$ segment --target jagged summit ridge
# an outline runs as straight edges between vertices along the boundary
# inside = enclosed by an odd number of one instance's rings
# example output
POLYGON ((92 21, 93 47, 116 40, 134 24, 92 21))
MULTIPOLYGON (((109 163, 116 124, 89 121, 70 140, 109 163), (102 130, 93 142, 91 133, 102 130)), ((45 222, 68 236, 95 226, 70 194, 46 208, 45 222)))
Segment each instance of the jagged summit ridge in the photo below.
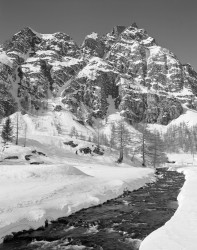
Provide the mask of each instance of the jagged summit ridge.
POLYGON ((115 26, 110 33, 112 36, 119 36, 126 28, 126 26, 115 26))
MULTIPOLYGON (((48 99, 59 98, 59 109, 63 108, 72 112, 80 122, 92 124, 94 118, 105 118, 109 106, 108 99, 111 95, 117 110, 131 122, 138 122, 144 119, 151 123, 167 124, 173 119, 177 118, 183 111, 183 104, 196 109, 197 79, 197 74, 191 66, 187 64, 182 65, 176 56, 168 50, 159 46, 149 34, 134 23, 130 27, 116 26, 108 34, 101 36, 94 32, 86 36, 80 48, 69 35, 59 32, 52 34, 40 34, 28 27, 24 28, 3 44, 0 53, 0 66, 1 94, 8 97, 11 102, 16 104, 26 111, 36 112, 47 108, 48 99)), ((6 101, 1 101, 0 114, 3 117, 15 111, 13 107, 10 112, 6 107, 6 101)))

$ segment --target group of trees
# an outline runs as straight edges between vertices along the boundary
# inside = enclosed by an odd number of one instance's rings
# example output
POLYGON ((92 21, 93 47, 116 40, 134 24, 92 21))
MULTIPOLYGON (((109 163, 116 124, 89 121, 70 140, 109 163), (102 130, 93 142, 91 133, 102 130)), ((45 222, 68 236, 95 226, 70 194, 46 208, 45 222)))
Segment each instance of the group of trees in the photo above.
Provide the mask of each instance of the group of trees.
MULTIPOLYGON (((16 114, 16 118, 13 120, 11 120, 9 116, 5 119, 5 121, 2 127, 1 135, 3 144, 3 146, 4 150, 7 143, 15 141, 15 144, 18 145, 19 141, 19 126, 21 125, 19 121, 20 119, 18 111, 16 114)), ((24 146, 26 146, 27 127, 27 126, 25 123, 24 130, 24 146)))
MULTIPOLYGON (((168 128, 164 134, 160 134, 157 130, 151 132, 147 129, 147 125, 144 123, 137 124, 133 130, 127 124, 123 118, 111 124, 111 131, 109 136, 101 132, 101 126, 97 126, 94 136, 86 136, 78 132, 74 126, 72 127, 70 132, 70 136, 80 139, 95 143, 99 147, 103 144, 111 149, 117 149, 119 152, 119 156, 117 162, 121 163, 125 154, 129 156, 132 161, 136 154, 140 154, 142 158, 142 165, 144 166, 151 165, 155 167, 167 161, 167 158, 165 152, 184 152, 193 154, 197 153, 197 125, 193 126, 189 126, 184 122, 178 125, 172 125, 168 128)), ((14 141, 16 145, 18 144, 19 128, 19 114, 16 114, 16 118, 11 120, 10 117, 6 118, 2 128, 1 136, 3 141, 4 149, 8 142, 12 142, 14 141)), ((26 138, 27 128, 25 125, 24 131, 25 135, 23 136, 26 138)), ((27 143, 25 139, 24 145, 27 143)))
POLYGON ((13 129, 11 124, 11 120, 9 116, 6 120, 4 125, 3 126, 1 136, 4 142, 12 142, 13 138, 13 129))
POLYGON ((166 146, 166 151, 169 152, 176 152, 176 153, 180 152, 184 152, 193 154, 197 153, 197 125, 193 126, 189 126, 185 123, 183 122, 178 125, 174 125, 170 126, 167 130, 163 135, 164 142, 166 146))
POLYGON ((89 136, 90 137, 81 136, 77 131, 75 127, 71 127, 70 136, 80 139, 84 139, 90 142, 97 144, 98 149, 102 145, 108 146, 111 150, 115 149, 119 151, 119 156, 117 160, 118 164, 122 162, 125 154, 130 157, 132 162, 137 154, 142 156, 142 165, 145 166, 151 165, 155 167, 167 161, 167 158, 165 152, 165 145, 158 131, 151 132, 147 129, 147 125, 142 123, 137 125, 135 129, 131 129, 131 128, 123 118, 118 121, 111 123, 111 128, 110 135, 106 137, 106 134, 102 133, 101 126, 97 125, 95 129, 95 133, 93 137, 89 136))
POLYGON ((165 146, 163 141, 158 131, 154 130, 156 131, 150 132, 147 128, 147 124, 144 123, 138 124, 135 131, 130 131, 132 130, 128 128, 126 121, 125 123, 124 120, 120 120, 117 124, 114 129, 115 133, 114 132, 115 137, 113 139, 111 135, 111 137, 114 141, 119 150, 119 154, 118 163, 122 162, 125 149, 128 151, 132 161, 135 155, 136 154, 140 154, 142 158, 142 166, 146 167, 147 165, 151 165, 154 167, 158 166, 161 164, 165 163, 167 161, 167 157, 165 153, 165 146))
POLYGON ((12 129, 11 120, 9 116, 6 120, 4 125, 3 126, 1 134, 3 144, 2 151, 3 153, 4 149, 5 151, 6 145, 8 142, 12 142, 13 140, 13 127, 12 129))
MULTIPOLYGON (((142 165, 144 166, 151 165, 155 167, 167 161, 167 158, 165 153, 176 152, 176 153, 181 152, 191 153, 193 156, 197 151, 197 125, 193 126, 189 126, 184 122, 178 125, 172 125, 167 129, 165 133, 161 134, 156 130, 151 132, 147 129, 147 125, 144 123, 140 123, 135 126, 135 130, 128 126, 123 118, 111 124, 111 128, 110 135, 107 136, 106 134, 102 133, 101 126, 99 126, 95 129, 96 133, 92 136, 86 136, 78 132, 74 126, 72 127, 70 132, 70 136, 80 139, 95 143, 99 147, 103 144, 111 149, 115 149, 119 151, 119 156, 117 162, 121 163, 125 154, 129 156, 132 161, 135 158, 136 154, 141 155, 142 159, 142 165)), ((20 118, 18 113, 13 121, 9 117, 5 119, 2 129, 1 135, 3 143, 3 148, 5 148, 6 144, 14 141, 16 145, 18 144, 19 130, 19 122, 20 118)), ((25 135, 22 137, 26 138, 27 129, 25 125, 24 131, 25 135)), ((26 140, 25 138, 24 147, 26 144, 26 140)))

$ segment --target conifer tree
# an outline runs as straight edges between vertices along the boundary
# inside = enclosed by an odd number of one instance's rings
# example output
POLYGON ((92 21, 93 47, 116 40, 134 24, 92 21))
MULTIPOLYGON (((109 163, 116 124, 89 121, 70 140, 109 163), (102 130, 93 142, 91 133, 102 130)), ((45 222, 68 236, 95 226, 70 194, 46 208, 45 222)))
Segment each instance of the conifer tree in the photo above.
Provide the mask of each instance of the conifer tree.
POLYGON ((24 147, 26 147, 27 137, 27 124, 25 122, 24 131, 24 147))
POLYGON ((126 126, 126 125, 123 119, 121 119, 117 124, 117 126, 115 128, 115 141, 119 150, 119 157, 117 161, 119 163, 121 163, 123 161, 124 151, 125 147, 130 143, 130 133, 126 126))
POLYGON ((115 147, 115 137, 116 131, 115 133, 116 129, 114 123, 111 125, 111 133, 109 141, 110 146, 110 150, 115 147))
POLYGON ((16 140, 15 144, 18 145, 19 135, 19 114, 17 111, 16 116, 16 140))
POLYGON ((160 165, 166 162, 167 161, 167 157, 165 153, 165 148, 164 143, 161 138, 159 132, 155 130, 154 132, 149 134, 149 142, 147 146, 146 153, 146 154, 149 159, 150 164, 155 168, 160 165))
POLYGON ((166 132, 163 136, 167 152, 181 152, 179 151, 186 152, 190 152, 193 156, 197 149, 197 126, 190 127, 185 123, 183 122, 178 125, 174 125, 169 127, 166 132))
POLYGON ((146 164, 146 156, 145 158, 146 154, 146 147, 147 133, 146 124, 143 124, 142 131, 142 139, 141 143, 142 142, 141 146, 142 158, 142 166, 144 166, 145 168, 146 164))
POLYGON ((136 133, 132 136, 134 136, 133 140, 131 142, 129 152, 131 157, 131 161, 133 161, 136 154, 141 152, 141 146, 140 135, 136 133))
POLYGON ((11 142, 12 142, 13 138, 13 130, 11 124, 11 120, 9 116, 6 120, 2 130, 1 136, 4 142, 4 143, 11 142))
POLYGON ((108 139, 106 135, 103 133, 101 133, 100 136, 100 144, 107 146, 109 145, 108 139))
POLYGON ((147 165, 151 165, 155 167, 167 161, 167 156, 166 158, 164 143, 161 138, 159 132, 155 130, 154 133, 152 133, 147 129, 147 125, 146 123, 142 123, 138 128, 141 133, 140 140, 140 145, 141 143, 140 149, 141 147, 142 162, 142 166, 146 167, 147 165))
POLYGON ((94 140, 97 145, 98 149, 100 148, 101 140, 101 129, 102 123, 101 125, 101 120, 97 119, 96 121, 95 119, 95 126, 94 124, 96 135, 94 136, 94 140))
POLYGON ((78 137, 75 138, 79 137, 79 139, 85 141, 86 140, 86 136, 81 132, 79 135, 77 131, 77 134, 74 135, 78 137))
POLYGON ((76 136, 76 133, 78 135, 77 131, 75 127, 76 126, 72 126, 71 128, 70 135, 71 137, 76 136))
POLYGON ((139 123, 137 127, 136 127, 140 133, 139 140, 139 150, 141 154, 142 158, 142 166, 145 167, 146 167, 147 163, 147 154, 146 156, 147 151, 147 147, 149 140, 149 133, 147 129, 147 124, 145 123, 141 123, 140 125, 139 123))

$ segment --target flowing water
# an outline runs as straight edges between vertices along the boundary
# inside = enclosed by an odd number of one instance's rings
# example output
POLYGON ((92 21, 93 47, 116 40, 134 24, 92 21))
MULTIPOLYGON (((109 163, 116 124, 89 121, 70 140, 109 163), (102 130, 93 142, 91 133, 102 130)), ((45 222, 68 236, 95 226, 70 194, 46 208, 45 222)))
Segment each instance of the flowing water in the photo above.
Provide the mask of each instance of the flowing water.
POLYGON ((131 192, 126 190, 122 195, 114 199, 108 201, 100 205, 81 210, 67 217, 63 217, 35 230, 31 230, 19 232, 5 238, 4 243, 0 245, 0 249, 7 250, 46 249, 44 250, 55 249, 70 250, 74 249, 112 250, 135 250, 139 249, 140 242, 153 231, 165 224, 173 215, 178 207, 177 198, 185 179, 183 174, 176 171, 169 171, 166 169, 157 169, 156 173, 157 179, 155 183, 150 183, 139 189, 131 192))

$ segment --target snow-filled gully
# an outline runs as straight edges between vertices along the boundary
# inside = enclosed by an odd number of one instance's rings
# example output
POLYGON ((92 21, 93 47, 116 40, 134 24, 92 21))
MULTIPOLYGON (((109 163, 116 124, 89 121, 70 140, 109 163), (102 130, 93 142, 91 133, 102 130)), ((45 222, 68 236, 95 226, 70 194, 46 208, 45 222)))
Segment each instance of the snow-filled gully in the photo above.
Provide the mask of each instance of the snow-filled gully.
POLYGON ((30 230, 16 233, 11 237, 6 237, 3 244, 0 245, 0 249, 6 250, 17 249, 65 249, 69 250, 74 249, 117 250, 124 250, 139 249, 140 244, 143 239, 152 232, 159 228, 167 222, 172 217, 178 206, 177 197, 183 184, 185 179, 184 174, 176 171, 168 171, 164 169, 159 169, 155 172, 158 178, 156 182, 150 183, 139 189, 131 192, 125 190, 124 194, 114 199, 108 201, 100 205, 81 210, 67 217, 63 217, 36 230, 30 230))

